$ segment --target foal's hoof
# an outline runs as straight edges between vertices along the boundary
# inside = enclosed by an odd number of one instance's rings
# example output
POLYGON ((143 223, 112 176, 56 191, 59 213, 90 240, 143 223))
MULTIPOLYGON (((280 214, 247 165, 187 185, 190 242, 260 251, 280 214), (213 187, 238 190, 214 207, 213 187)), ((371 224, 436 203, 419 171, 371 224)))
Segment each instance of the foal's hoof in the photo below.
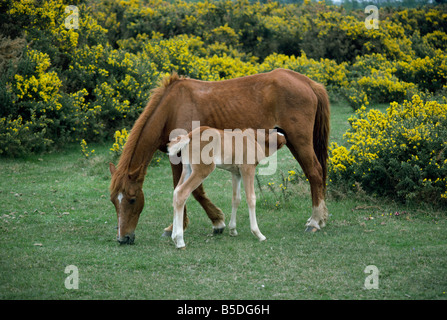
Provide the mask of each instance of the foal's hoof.
POLYGON ((225 228, 213 228, 213 234, 222 234, 225 228))
POLYGON ((317 228, 313 226, 307 226, 307 229, 306 227, 305 232, 309 232, 314 233, 318 231, 318 228, 317 228))
POLYGON ((171 237, 172 235, 172 231, 164 231, 161 237, 171 237))

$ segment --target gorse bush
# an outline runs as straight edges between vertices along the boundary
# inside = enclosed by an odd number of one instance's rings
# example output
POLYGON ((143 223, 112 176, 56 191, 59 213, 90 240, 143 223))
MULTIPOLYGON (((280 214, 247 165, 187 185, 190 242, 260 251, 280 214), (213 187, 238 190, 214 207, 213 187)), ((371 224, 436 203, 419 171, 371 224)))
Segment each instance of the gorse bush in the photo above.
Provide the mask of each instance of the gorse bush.
POLYGON ((176 71, 182 75, 203 80, 220 80, 269 71, 279 67, 298 71, 325 85, 332 99, 344 97, 355 110, 366 104, 395 102, 402 103, 416 93, 439 100, 446 89, 447 68, 446 55, 447 34, 445 6, 428 6, 416 9, 387 9, 386 14, 381 17, 379 29, 366 29, 364 22, 366 15, 362 10, 348 12, 342 6, 330 6, 323 3, 283 4, 276 2, 251 2, 247 0, 228 0, 195 2, 152 0, 115 0, 101 1, 83 0, 17 1, 7 0, 0 3, 0 115, 0 155, 14 157, 61 147, 70 142, 112 140, 115 131, 130 128, 150 98, 150 91, 165 74, 176 71), (77 29, 66 28, 65 21, 69 14, 65 10, 68 5, 76 5, 80 14, 77 29))
POLYGON ((48 70, 51 65, 49 55, 35 50, 25 51, 18 67, 19 70, 24 70, 23 74, 17 73, 13 74, 9 69, 3 76, 4 86, 1 90, 2 104, 0 123, 0 153, 9 155, 18 156, 33 152, 43 151, 54 142, 48 137, 59 133, 54 123, 59 123, 64 117, 62 106, 59 100, 61 96, 60 91, 62 83, 56 72, 48 70))
POLYGON ((416 86, 412 83, 408 83, 404 81, 400 81, 397 77, 389 73, 382 71, 374 70, 370 75, 364 76, 357 80, 357 84, 361 92, 365 93, 367 97, 368 97, 375 102, 380 103, 385 103, 391 101, 402 101, 412 96, 410 94, 416 92, 416 86))
POLYGON ((421 90, 425 89, 431 92, 435 92, 441 89, 447 85, 447 56, 445 50, 446 46, 444 46, 444 50, 438 49, 435 51, 432 57, 426 56, 422 58, 417 58, 408 62, 406 61, 398 61, 396 64, 395 74, 400 78, 412 83, 416 83, 421 90))
POLYGON ((443 205, 447 205, 447 104, 442 104, 435 101, 423 101, 418 95, 414 95, 410 101, 404 101, 401 105, 393 101, 385 113, 372 109, 367 112, 365 107, 360 108, 354 117, 349 119, 352 128, 346 132, 345 137, 350 145, 349 149, 332 142, 330 149, 329 176, 331 183, 341 183, 355 188, 359 185, 364 190, 374 194, 395 197, 403 201, 424 201, 443 205))
POLYGON ((125 144, 127 141, 128 137, 128 133, 126 129, 122 129, 121 131, 119 130, 116 131, 114 135, 115 142, 113 144, 111 149, 110 147, 110 151, 116 156, 122 155, 121 154, 122 152, 125 144))

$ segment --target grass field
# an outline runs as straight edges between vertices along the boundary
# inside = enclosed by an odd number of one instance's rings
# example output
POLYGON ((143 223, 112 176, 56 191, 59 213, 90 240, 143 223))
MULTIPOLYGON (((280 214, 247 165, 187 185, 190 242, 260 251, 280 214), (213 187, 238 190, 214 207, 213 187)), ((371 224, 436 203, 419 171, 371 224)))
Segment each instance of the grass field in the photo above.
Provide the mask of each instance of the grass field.
MULTIPOLYGON (((211 223, 197 202, 188 199, 188 210, 191 223, 185 234, 186 250, 176 250, 171 238, 161 238, 162 230, 172 221, 172 183, 168 158, 162 158, 160 165, 149 168, 144 187, 146 204, 136 231, 136 240, 133 246, 120 246, 116 241, 116 213, 109 199, 108 146, 95 146, 95 157, 86 161, 81 154, 77 145, 62 152, 36 156, 21 160, 0 160, 0 299, 447 299, 447 249, 446 214, 430 208, 403 205, 365 195, 346 195, 329 193, 327 205, 331 215, 327 227, 318 233, 304 233, 304 225, 311 212, 309 188, 305 181, 287 186, 287 201, 280 194, 269 191, 268 182, 279 184, 289 169, 298 170, 298 165, 286 147, 279 151, 279 167, 276 176, 260 176, 261 191, 256 187, 258 199, 257 213, 259 227, 268 240, 260 244, 250 232, 246 202, 242 201, 238 214, 238 237, 230 237, 227 230, 220 236, 211 236, 211 223), (377 289, 365 290, 365 267, 375 265, 379 272, 377 289), (67 289, 64 282, 70 274, 63 272, 69 264, 78 267, 79 289, 67 289)), ((231 209, 231 174, 217 170, 205 183, 207 194, 226 214, 227 225, 231 209)), ((342 136, 348 127, 347 119, 352 113, 351 108, 335 104, 332 108, 332 141, 343 142, 342 136)))

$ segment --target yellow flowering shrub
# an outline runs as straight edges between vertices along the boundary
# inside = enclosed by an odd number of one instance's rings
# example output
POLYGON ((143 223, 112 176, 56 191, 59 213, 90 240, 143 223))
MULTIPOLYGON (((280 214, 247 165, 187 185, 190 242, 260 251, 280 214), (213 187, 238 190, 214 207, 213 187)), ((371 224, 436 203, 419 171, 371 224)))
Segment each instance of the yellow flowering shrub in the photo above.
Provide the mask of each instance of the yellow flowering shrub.
MULTIPOLYGON (((125 129, 115 131, 114 136, 114 143, 113 143, 111 148, 110 149, 112 155, 116 157, 120 156, 123 150, 124 146, 127 141, 129 135, 128 131, 124 128, 125 129)), ((162 153, 158 150, 153 157, 153 158, 150 164, 152 166, 157 166, 159 165, 161 161, 162 153)))
POLYGON ((51 122, 52 121, 44 118, 37 118, 33 113, 27 121, 20 115, 16 117, 11 116, 1 117, 0 120, 0 156, 14 157, 18 157, 26 155, 30 153, 35 153, 44 151, 53 144, 52 140, 46 138, 46 129, 51 122))
POLYGON ((374 70, 371 75, 364 76, 357 80, 358 87, 372 100, 381 103, 392 101, 402 102, 406 98, 416 91, 416 85, 412 83, 401 81, 396 77, 386 72, 374 70))
POLYGON ((82 133, 82 125, 85 115, 77 104, 77 100, 81 95, 84 101, 89 92, 84 93, 83 86, 76 82, 76 78, 72 77, 67 67, 71 65, 73 52, 77 51, 79 46, 105 40, 103 34, 106 30, 99 26, 89 14, 85 4, 78 4, 79 10, 82 14, 79 23, 78 29, 66 29, 65 24, 65 19, 68 15, 65 11, 67 4, 62 0, 38 1, 19 0, 7 2, 3 7, 1 20, 9 21, 9 25, 17 24, 17 29, 12 28, 12 35, 15 31, 26 39, 27 45, 23 48, 23 52, 13 63, 9 63, 9 56, 2 50, 2 59, 6 58, 3 73, 0 79, 0 117, 2 124, 0 128, 0 154, 8 156, 20 156, 29 153, 45 151, 52 145, 59 145, 79 139, 82 133))
POLYGON ((79 13, 78 28, 67 28, 65 23, 70 13, 65 11, 69 3, 64 0, 35 1, 18 0, 5 2, 0 13, 0 35, 0 86, 1 151, 8 149, 10 156, 25 150, 44 150, 51 146, 74 142, 111 139, 116 130, 130 127, 147 103, 150 93, 162 76, 173 71, 192 78, 215 81, 269 71, 280 67, 298 71, 325 85, 333 102, 343 98, 355 109, 375 103, 403 102, 415 93, 441 101, 447 89, 446 45, 447 37, 445 6, 428 6, 415 9, 390 9, 380 20, 379 29, 366 29, 364 10, 347 10, 343 7, 328 5, 323 2, 287 3, 272 1, 229 0, 195 1, 138 0, 74 1, 79 13), (27 140, 39 145, 34 147, 27 140))
POLYGON ((214 55, 210 56, 208 51, 204 49, 204 42, 198 37, 183 35, 166 39, 162 39, 156 35, 151 39, 144 41, 143 49, 139 56, 152 62, 157 70, 164 74, 176 71, 180 74, 193 78, 211 81, 214 81, 233 78, 256 73, 257 70, 251 61, 245 62, 239 57, 227 55, 228 46, 220 56, 214 55))
POLYGON ((266 57, 263 63, 259 65, 258 70, 261 72, 265 72, 270 71, 276 68, 284 68, 296 71, 304 74, 316 81, 322 83, 330 88, 335 87, 343 87, 349 85, 347 76, 348 72, 346 63, 337 64, 334 60, 325 59, 321 59, 318 61, 307 57, 305 53, 298 57, 275 53, 266 57))
POLYGON ((342 88, 342 92, 345 96, 347 103, 355 110, 359 109, 360 107, 369 105, 368 95, 362 90, 357 88, 357 87, 354 81, 353 81, 351 86, 349 87, 342 88))
POLYGON ((387 103, 391 101, 401 102, 405 99, 408 99, 417 92, 417 86, 412 82, 408 82, 396 75, 397 67, 395 62, 387 59, 386 55, 376 53, 356 57, 355 61, 350 67, 351 74, 349 76, 351 80, 350 85, 342 90, 347 100, 355 110, 363 105, 367 106, 370 102, 377 103, 387 103))
POLYGON ((54 141, 57 130, 55 124, 63 114, 62 105, 60 101, 62 82, 55 71, 49 71, 51 64, 48 54, 35 50, 28 50, 17 63, 21 68, 13 74, 9 68, 3 78, 10 78, 3 89, 2 109, 0 115, 0 154, 13 157, 35 152, 45 151, 54 141))
POLYGON ((211 30, 205 37, 208 42, 213 43, 217 42, 224 43, 229 46, 238 47, 239 45, 239 37, 237 33, 235 32, 233 28, 229 27, 227 22, 227 24, 218 27, 211 30))
POLYGON ((15 103, 21 103, 25 101, 41 101, 42 103, 39 112, 45 113, 49 110, 59 110, 61 106, 58 100, 60 98, 59 89, 63 85, 56 72, 52 71, 47 72, 47 70, 51 64, 49 55, 35 50, 31 50, 26 53, 32 66, 34 66, 33 71, 29 74, 25 75, 17 74, 14 75, 14 81, 12 84, 12 90, 15 94, 15 103))
POLYGON ((445 50, 437 49, 433 57, 426 56, 423 58, 414 59, 408 62, 406 61, 397 61, 397 67, 396 74, 401 78, 416 84, 418 85, 420 89, 426 89, 432 92, 439 90, 447 86, 447 55, 445 50))
POLYGON ((331 153, 331 157, 329 159, 329 170, 333 175, 337 176, 341 176, 347 171, 347 167, 351 166, 354 162, 354 158, 344 146, 339 146, 336 142, 332 142, 329 149, 331 153))
POLYGON ((84 156, 84 157, 88 159, 90 157, 95 153, 95 150, 89 150, 89 148, 86 141, 83 138, 80 143, 81 148, 81 152, 84 156))
POLYGON ((233 58, 224 54, 219 57, 216 55, 207 59, 207 62, 209 69, 210 76, 215 80, 221 80, 234 78, 248 75, 258 73, 254 65, 248 62, 244 62, 237 58, 233 58))
POLYGON ((394 101, 384 113, 374 109, 367 111, 365 107, 360 108, 354 117, 349 119, 351 127, 344 136, 349 145, 349 149, 332 143, 330 150, 329 178, 334 182, 344 183, 350 186, 358 184, 366 191, 381 195, 385 195, 402 200, 409 200, 426 201, 443 205, 447 205, 447 104, 442 104, 435 101, 423 101, 418 95, 414 95, 410 101, 405 101, 401 104, 394 101))
POLYGON ((128 133, 126 129, 122 129, 121 131, 119 130, 116 131, 114 135, 115 142, 113 144, 111 149, 110 147, 110 151, 112 151, 112 153, 118 156, 121 154, 124 146, 127 141, 128 137, 128 133))

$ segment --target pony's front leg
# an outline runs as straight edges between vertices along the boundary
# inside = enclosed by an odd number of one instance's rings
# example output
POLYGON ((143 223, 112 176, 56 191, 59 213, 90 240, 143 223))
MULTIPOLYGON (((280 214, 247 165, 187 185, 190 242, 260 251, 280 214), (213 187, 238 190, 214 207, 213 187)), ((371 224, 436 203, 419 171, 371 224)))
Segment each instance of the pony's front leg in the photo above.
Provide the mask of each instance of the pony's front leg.
POLYGON ((237 236, 238 234, 236 228, 236 216, 237 210, 241 200, 241 175, 238 173, 233 173, 232 176, 233 198, 232 196, 232 211, 230 220, 229 225, 229 230, 230 236, 237 236))

